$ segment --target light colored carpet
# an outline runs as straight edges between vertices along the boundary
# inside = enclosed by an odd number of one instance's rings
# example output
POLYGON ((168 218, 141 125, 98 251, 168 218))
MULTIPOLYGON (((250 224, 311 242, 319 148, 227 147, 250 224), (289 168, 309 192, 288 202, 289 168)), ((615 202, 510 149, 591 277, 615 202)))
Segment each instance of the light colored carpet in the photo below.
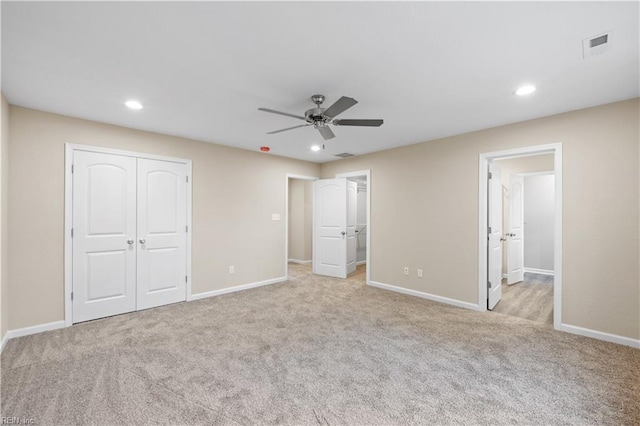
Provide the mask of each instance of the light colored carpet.
POLYGON ((479 313, 365 286, 357 272, 354 279, 338 280, 311 276, 308 267, 293 265, 289 282, 227 295, 99 320, 64 329, 10 340, 2 356, 2 415, 33 418, 37 424, 59 425, 68 424, 324 424, 534 424, 538 425, 583 424, 637 425, 640 421, 640 350, 559 332, 531 321, 494 313, 479 313))
POLYGON ((553 326, 553 276, 529 273, 524 273, 524 281, 510 285, 503 279, 502 292, 502 298, 492 311, 497 312, 547 324, 553 326))

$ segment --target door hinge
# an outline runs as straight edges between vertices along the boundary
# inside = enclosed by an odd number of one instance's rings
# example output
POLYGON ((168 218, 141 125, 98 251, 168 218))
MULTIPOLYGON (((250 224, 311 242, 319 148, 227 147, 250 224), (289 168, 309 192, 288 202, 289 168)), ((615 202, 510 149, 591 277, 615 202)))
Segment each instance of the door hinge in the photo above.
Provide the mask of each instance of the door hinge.
POLYGON ((71 301, 73 301, 73 298, 74 294, 75 293, 71 292, 71 301))
POLYGON ((74 234, 74 230, 75 229, 71 228, 71 238, 73 238, 74 234))
POLYGON ((489 225, 488 229, 488 233, 491 234, 492 233, 492 229, 489 225))
POLYGON ((488 179, 492 179, 492 174, 490 171, 488 174, 488 179))
POLYGON ((188 225, 187 226, 186 224, 185 229, 188 234, 188 225))
POLYGON ((489 280, 487 283, 487 287, 489 290, 492 286, 491 287, 491 283, 489 280))
POLYGON ((71 168, 71 172, 73 175, 74 171, 74 166, 72 163, 71 168))
POLYGON ((185 282, 188 282, 188 276, 185 276, 185 282))
POLYGON ((189 180, 189 176, 186 176, 186 181, 188 184, 189 180))

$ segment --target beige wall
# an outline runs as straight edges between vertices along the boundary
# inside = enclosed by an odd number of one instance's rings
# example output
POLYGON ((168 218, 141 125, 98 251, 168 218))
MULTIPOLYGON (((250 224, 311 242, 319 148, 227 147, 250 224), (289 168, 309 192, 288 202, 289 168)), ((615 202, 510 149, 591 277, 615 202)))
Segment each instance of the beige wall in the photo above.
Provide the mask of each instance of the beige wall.
MULTIPOLYGON (((495 160, 501 169, 502 183, 503 187, 508 189, 510 184, 510 174, 525 173, 548 171, 553 171, 554 167, 554 154, 545 154, 543 155, 537 155, 501 160, 495 160)), ((503 234, 508 232, 509 216, 508 200, 505 196, 503 199, 503 234)), ((508 264, 508 243, 506 240, 503 244, 503 274, 507 274, 508 264)))
POLYGON ((480 153, 559 142, 563 142, 563 323, 636 339, 640 338, 639 201, 639 134, 640 100, 636 99, 442 139, 420 144, 323 164, 321 169, 322 177, 331 177, 340 172, 371 169, 371 280, 473 303, 478 303, 478 158, 480 153), (424 268, 424 279, 416 278, 415 268, 424 268), (411 276, 405 277, 402 273, 402 266, 411 267, 411 276))
POLYGON ((11 305, 21 307, 9 311, 9 330, 63 320, 63 285, 64 143, 91 145, 184 158, 193 160, 193 252, 192 289, 194 294, 284 276, 285 221, 271 221, 271 213, 279 213, 284 220, 286 173, 319 175, 319 166, 315 164, 175 137, 139 131, 12 106, 10 118, 11 128, 9 178, 9 227, 10 265, 9 276, 11 305), (235 265, 235 275, 228 274, 229 265, 235 265))
MULTIPOLYGON (((372 280, 477 304, 478 160, 479 153, 562 141, 564 158, 563 323, 638 339, 640 335, 640 302, 639 127, 640 101, 636 99, 339 161, 318 165, 168 136, 138 131, 16 107, 10 108, 9 219, 9 289, 12 305, 22 308, 9 311, 9 330, 63 319, 63 187, 65 142, 92 145, 194 159, 193 265, 193 293, 197 293, 283 276, 284 221, 271 221, 271 213, 284 214, 285 172, 330 177, 340 172, 371 169, 371 267, 372 280), (419 280, 415 275, 416 268, 424 268, 425 276, 419 280), (411 277, 401 275, 404 265, 411 267, 411 277), (236 275, 228 275, 228 265, 236 265, 236 275)), ((7 180, 3 166, 3 195, 7 180)))
POLYGON ((8 271, 8 193, 9 158, 8 154, 9 144, 9 115, 10 109, 3 95, 1 95, 1 121, 0 168, 0 339, 4 338, 5 335, 8 330, 9 301, 8 294, 9 290, 8 271))
POLYGON ((303 261, 311 260, 312 236, 312 202, 313 182, 308 180, 296 179, 289 179, 289 249, 288 258, 303 261))

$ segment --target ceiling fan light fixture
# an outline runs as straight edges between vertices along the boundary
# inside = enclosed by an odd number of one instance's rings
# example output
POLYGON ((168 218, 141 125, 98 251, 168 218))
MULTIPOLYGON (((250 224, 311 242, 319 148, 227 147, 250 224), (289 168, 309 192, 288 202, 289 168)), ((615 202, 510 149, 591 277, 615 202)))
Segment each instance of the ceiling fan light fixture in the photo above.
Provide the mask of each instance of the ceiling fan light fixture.
POLYGON ((526 84, 519 87, 515 92, 516 95, 521 96, 526 96, 531 94, 536 91, 536 87, 535 86, 530 84, 526 84))

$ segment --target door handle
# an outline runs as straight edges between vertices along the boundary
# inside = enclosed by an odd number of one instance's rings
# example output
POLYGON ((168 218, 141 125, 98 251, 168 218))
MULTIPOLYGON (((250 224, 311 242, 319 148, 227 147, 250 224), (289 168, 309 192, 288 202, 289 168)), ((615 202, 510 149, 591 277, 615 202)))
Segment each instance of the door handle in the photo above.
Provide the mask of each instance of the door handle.
POLYGON ((127 239, 127 243, 130 245, 134 244, 134 240, 133 239, 129 239, 128 241, 127 239))
POLYGON ((346 233, 345 231, 342 231, 341 234, 343 237, 347 234, 346 233))
POLYGON ((139 240, 140 244, 145 244, 146 242, 146 240, 145 239, 141 239, 139 240))

